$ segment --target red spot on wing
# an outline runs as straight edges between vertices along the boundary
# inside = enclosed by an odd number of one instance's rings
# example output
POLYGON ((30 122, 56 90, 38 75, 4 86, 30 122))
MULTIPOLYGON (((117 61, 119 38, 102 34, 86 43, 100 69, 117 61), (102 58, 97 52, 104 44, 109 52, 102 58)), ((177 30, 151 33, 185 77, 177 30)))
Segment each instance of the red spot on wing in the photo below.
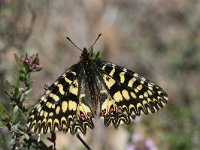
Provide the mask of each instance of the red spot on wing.
POLYGON ((84 117, 86 116, 82 113, 80 113, 80 117, 84 117))
POLYGON ((92 113, 87 113, 88 117, 91 117, 92 115, 92 113))
POLYGON ((112 106, 109 111, 109 112, 113 112, 114 110, 114 108, 112 106))

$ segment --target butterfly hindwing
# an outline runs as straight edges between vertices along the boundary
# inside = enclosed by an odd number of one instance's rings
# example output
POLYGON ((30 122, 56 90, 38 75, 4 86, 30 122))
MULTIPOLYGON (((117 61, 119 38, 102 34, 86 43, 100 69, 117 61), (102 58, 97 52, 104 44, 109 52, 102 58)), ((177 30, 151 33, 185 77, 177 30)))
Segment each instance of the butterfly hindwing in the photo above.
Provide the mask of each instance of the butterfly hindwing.
POLYGON ((69 130, 73 135, 79 130, 85 134, 86 132, 86 126, 93 127, 93 124, 91 119, 92 113, 89 118, 84 119, 84 115, 83 114, 86 110, 89 111, 87 106, 82 103, 79 103, 82 98, 79 92, 80 87, 79 83, 80 73, 81 67, 80 69, 80 64, 76 64, 69 69, 52 84, 41 98, 32 111, 29 116, 28 121, 28 128, 31 129, 35 132, 42 133, 53 132, 57 130, 61 130, 65 132, 69 130))
POLYGON ((97 78, 96 76, 98 88, 101 90, 99 90, 100 110, 100 116, 103 117, 105 126, 110 126, 108 125, 112 122, 115 127, 117 128, 119 125, 121 120, 127 124, 131 123, 130 122, 130 117, 127 117, 126 114, 122 113, 120 113, 120 110, 118 106, 117 105, 116 101, 113 97, 111 93, 109 92, 109 88, 113 85, 115 84, 115 80, 108 76, 107 74, 101 73, 102 74, 98 74, 97 78))
POLYGON ((130 123, 130 119, 140 115, 142 113, 146 114, 153 113, 163 107, 167 102, 167 94, 158 86, 150 81, 127 69, 117 65, 108 62, 102 61, 96 61, 95 63, 99 72, 99 75, 104 86, 104 90, 107 95, 107 98, 102 99, 101 108, 101 112, 103 112, 104 122, 107 127, 111 123, 111 121, 116 128, 119 125, 121 120, 128 125, 130 123), (104 107, 105 104, 108 107, 104 107))

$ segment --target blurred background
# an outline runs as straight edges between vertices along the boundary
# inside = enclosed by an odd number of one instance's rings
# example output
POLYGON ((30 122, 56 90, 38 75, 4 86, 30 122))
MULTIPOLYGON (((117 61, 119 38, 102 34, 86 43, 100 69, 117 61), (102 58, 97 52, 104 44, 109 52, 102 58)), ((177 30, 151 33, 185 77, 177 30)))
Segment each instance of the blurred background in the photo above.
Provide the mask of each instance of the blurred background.
MULTIPOLYGON (((106 51, 105 59, 119 65, 124 66, 155 82, 162 87, 169 94, 169 101, 167 106, 163 109, 152 115, 138 117, 130 126, 124 126, 120 127, 116 130, 112 128, 104 128, 102 120, 96 121, 96 128, 92 131, 89 129, 87 133, 83 138, 94 150, 200 150, 200 32, 200 1, 196 0, 128 0, 62 0, 55 1, 51 0, 46 0, 42 1, 36 0, 0 0, 0 104, 9 105, 9 101, 6 98, 3 92, 3 85, 6 80, 13 81, 17 70, 14 57, 14 53, 21 55, 26 53, 31 54, 38 53, 40 58, 40 63, 43 68, 40 72, 34 74, 33 90, 30 96, 31 99, 30 104, 35 104, 44 91, 44 84, 51 83, 57 78, 69 67, 79 61, 80 52, 64 37, 69 36, 80 48, 89 47, 100 33, 103 34, 94 47, 95 52, 102 50, 106 51)), ((82 150, 85 148, 76 137, 69 134, 57 133, 57 140, 56 142, 58 150, 82 150)), ((1 139, 6 138, 9 144, 10 137, 7 130, 0 130, 1 139)))

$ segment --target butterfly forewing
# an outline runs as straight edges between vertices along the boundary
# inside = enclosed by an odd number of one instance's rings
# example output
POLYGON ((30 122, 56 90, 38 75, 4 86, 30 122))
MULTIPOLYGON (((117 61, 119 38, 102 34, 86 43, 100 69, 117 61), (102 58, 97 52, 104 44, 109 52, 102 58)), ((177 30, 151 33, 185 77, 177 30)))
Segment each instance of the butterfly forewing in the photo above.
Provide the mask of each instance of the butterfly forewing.
POLYGON ((101 61, 96 61, 95 63, 97 67, 99 74, 99 79, 100 77, 104 88, 104 95, 107 95, 107 98, 101 99, 101 114, 104 118, 104 122, 107 127, 111 122, 112 122, 115 127, 119 126, 121 119, 123 123, 130 124, 130 119, 141 114, 142 113, 146 114, 153 113, 163 107, 167 102, 167 94, 158 86, 150 81, 127 69, 109 62, 101 61))
POLYGON ((92 115, 90 112, 89 117, 85 118, 84 113, 89 113, 90 111, 88 106, 80 102, 81 99, 83 99, 82 95, 84 91, 80 93, 79 92, 80 87, 79 83, 80 75, 80 71, 81 69, 80 64, 76 64, 69 69, 53 83, 41 98, 34 108, 31 112, 28 119, 28 126, 29 130, 31 129, 35 132, 41 133, 52 132, 60 130, 67 132, 69 128, 71 133, 74 134, 79 130, 85 134, 86 132, 86 125, 93 129, 93 124, 91 119, 92 115))

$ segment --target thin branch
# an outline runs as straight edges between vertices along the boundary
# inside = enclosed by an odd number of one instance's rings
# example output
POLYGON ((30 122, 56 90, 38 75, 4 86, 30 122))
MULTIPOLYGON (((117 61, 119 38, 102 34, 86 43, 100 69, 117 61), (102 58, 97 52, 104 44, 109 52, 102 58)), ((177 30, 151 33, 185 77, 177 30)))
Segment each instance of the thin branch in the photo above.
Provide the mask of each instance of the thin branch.
POLYGON ((51 138, 47 138, 49 141, 53 143, 52 150, 56 150, 56 136, 55 132, 51 132, 51 138))
POLYGON ((87 150, 91 150, 91 149, 84 140, 80 137, 79 133, 77 133, 76 136, 87 149, 87 150))

